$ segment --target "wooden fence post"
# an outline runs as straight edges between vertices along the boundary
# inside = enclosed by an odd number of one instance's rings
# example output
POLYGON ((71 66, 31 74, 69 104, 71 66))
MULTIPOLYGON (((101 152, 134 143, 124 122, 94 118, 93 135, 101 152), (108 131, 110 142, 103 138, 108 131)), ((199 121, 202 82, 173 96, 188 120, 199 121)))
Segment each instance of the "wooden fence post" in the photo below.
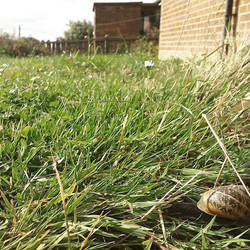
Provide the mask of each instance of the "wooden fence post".
POLYGON ((107 54, 109 50, 108 47, 108 36, 107 33, 104 37, 104 54, 107 54))
POLYGON ((60 44, 61 45, 59 41, 58 40, 55 42, 56 48, 56 53, 62 52, 61 51, 61 49, 60 46, 61 48, 60 44))
POLYGON ((55 42, 52 42, 52 52, 54 55, 55 51, 55 42))
POLYGON ((51 42, 48 40, 46 43, 47 48, 51 54, 52 51, 51 50, 51 42))
POLYGON ((65 51, 65 40, 62 40, 61 42, 61 46, 62 52, 65 51))
POLYGON ((71 41, 67 41, 67 47, 69 52, 71 52, 71 41))

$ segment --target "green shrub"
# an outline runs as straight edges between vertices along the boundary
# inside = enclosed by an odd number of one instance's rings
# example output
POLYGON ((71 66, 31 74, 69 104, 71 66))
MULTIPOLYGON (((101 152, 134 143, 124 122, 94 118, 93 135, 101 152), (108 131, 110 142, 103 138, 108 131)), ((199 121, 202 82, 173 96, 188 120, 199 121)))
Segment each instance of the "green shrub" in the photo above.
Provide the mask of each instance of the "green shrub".
POLYGON ((145 55, 150 56, 157 56, 158 54, 158 42, 157 40, 153 40, 148 38, 144 36, 142 36, 142 37, 135 41, 132 45, 130 50, 132 53, 145 55))
POLYGON ((18 39, 14 44, 13 50, 14 50, 16 56, 23 56, 34 55, 32 56, 39 55, 49 55, 49 50, 48 50, 42 45, 40 41, 34 38, 30 37, 25 37, 18 39))
POLYGON ((0 35, 0 56, 6 55, 9 56, 14 56, 13 47, 14 41, 13 37, 12 37, 7 33, 2 33, 4 34, 0 35))
POLYGON ((48 55, 50 54, 49 50, 44 47, 39 40, 36 39, 31 37, 23 37, 19 39, 17 39, 13 37, 6 33, 5 33, 1 35, 0 36, 0 56, 21 57, 27 56, 44 55, 48 55))

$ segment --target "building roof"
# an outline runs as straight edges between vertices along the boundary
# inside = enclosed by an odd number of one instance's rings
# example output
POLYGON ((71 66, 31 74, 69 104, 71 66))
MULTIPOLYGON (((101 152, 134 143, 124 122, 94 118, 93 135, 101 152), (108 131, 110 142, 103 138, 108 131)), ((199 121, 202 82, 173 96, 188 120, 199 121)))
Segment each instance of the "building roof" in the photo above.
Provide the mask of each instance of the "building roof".
POLYGON ((149 6, 154 5, 152 6, 159 5, 159 0, 155 0, 148 2, 150 1, 136 0, 130 1, 126 0, 124 1, 118 0, 120 1, 116 1, 112 0, 114 1, 95 1, 93 5, 93 10, 96 5, 138 5, 149 6))
POLYGON ((127 0, 108 0, 110 1, 106 0, 108 1, 104 0, 97 0, 93 2, 96 3, 126 3, 135 2, 150 3, 155 3, 161 1, 159 0, 146 0, 148 1, 144 0, 135 0, 131 1, 127 0))
POLYGON ((94 5, 97 4, 141 4, 144 2, 140 1, 94 1, 94 5))
POLYGON ((160 2, 162 0, 153 0, 149 1, 141 0, 135 0, 131 1, 127 0, 112 0, 108 1, 104 0, 98 0, 93 2, 95 3, 93 4, 125 4, 123 3, 127 4, 131 4, 129 3, 134 4, 156 4, 160 2))

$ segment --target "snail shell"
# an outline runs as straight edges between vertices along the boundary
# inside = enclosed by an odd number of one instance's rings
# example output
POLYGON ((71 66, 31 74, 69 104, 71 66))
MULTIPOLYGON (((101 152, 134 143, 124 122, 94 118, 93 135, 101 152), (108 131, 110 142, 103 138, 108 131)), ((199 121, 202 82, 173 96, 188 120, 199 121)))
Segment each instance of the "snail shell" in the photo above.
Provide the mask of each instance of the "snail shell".
POLYGON ((204 193, 201 198, 197 204, 197 207, 204 212, 211 215, 218 215, 216 216, 232 219, 245 219, 250 220, 250 198, 246 191, 242 185, 230 185, 228 186, 223 186, 216 188, 210 190, 204 193))

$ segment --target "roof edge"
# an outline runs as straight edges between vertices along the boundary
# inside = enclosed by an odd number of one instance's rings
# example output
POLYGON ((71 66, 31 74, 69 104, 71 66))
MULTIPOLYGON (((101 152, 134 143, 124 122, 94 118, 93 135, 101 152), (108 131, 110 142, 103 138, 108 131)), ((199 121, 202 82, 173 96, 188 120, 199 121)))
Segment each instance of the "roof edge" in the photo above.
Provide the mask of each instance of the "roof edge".
POLYGON ((150 3, 143 3, 142 1, 138 2, 140 1, 136 2, 110 2, 106 1, 108 2, 94 2, 93 5, 93 12, 96 5, 131 5, 146 6, 159 6, 159 1, 154 2, 150 3))

